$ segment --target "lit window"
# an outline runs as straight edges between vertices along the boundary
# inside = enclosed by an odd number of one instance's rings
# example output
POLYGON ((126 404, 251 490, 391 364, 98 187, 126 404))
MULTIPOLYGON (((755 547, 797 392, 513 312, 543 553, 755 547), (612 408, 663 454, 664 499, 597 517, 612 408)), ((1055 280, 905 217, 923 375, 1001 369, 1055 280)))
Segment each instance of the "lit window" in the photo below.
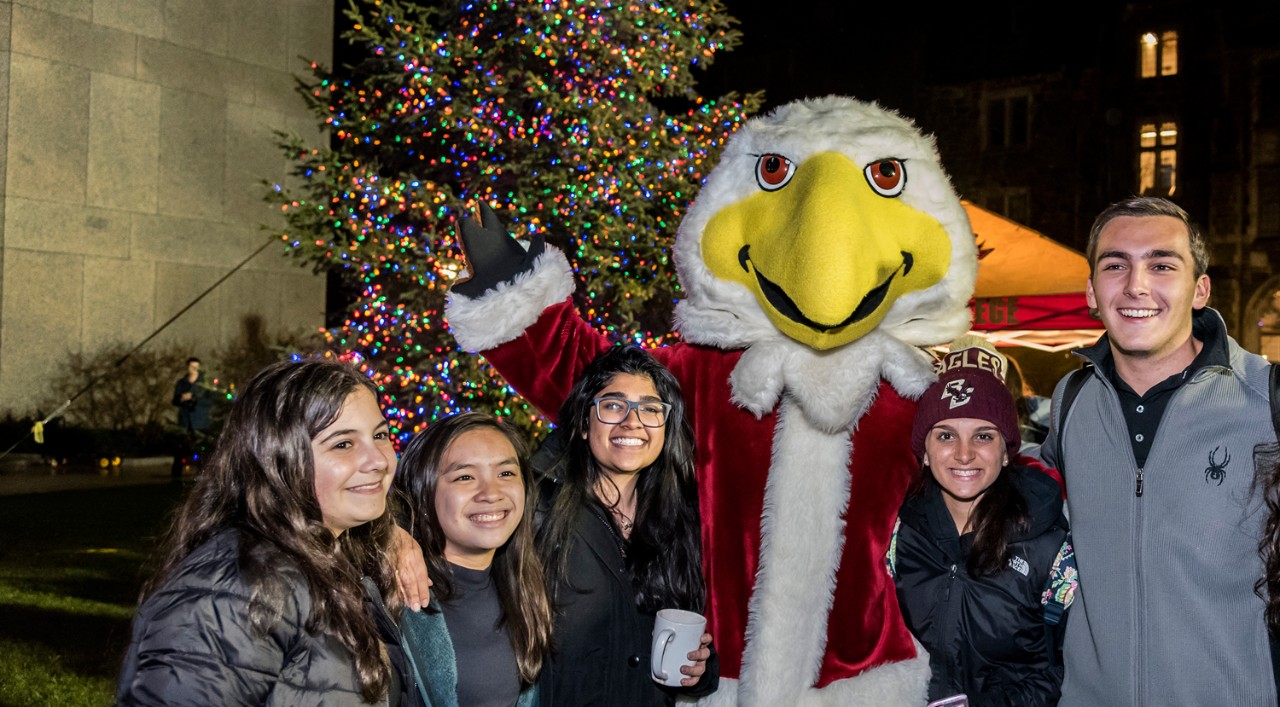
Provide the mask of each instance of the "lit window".
POLYGON ((1176 178, 1178 129, 1176 122, 1170 121, 1143 123, 1139 129, 1139 192, 1144 195, 1170 196, 1175 193, 1177 182, 1176 178))
POLYGON ((1158 39, 1154 33, 1144 33, 1140 39, 1141 77, 1146 78, 1154 77, 1156 74, 1156 65, 1158 49, 1158 39))
POLYGON ((1178 72, 1178 62, 1177 51, 1178 39, 1177 32, 1173 31, 1167 31, 1162 33, 1161 38, 1161 64, 1160 73, 1162 76, 1173 75, 1178 72))
POLYGON ((1261 308, 1257 322, 1260 329, 1260 352, 1273 363, 1280 360, 1280 290, 1276 290, 1260 304, 1261 308))
POLYGON ((1141 78, 1175 75, 1178 71, 1178 35, 1176 31, 1165 31, 1161 33, 1148 32, 1141 35, 1139 42, 1140 74, 1141 78))

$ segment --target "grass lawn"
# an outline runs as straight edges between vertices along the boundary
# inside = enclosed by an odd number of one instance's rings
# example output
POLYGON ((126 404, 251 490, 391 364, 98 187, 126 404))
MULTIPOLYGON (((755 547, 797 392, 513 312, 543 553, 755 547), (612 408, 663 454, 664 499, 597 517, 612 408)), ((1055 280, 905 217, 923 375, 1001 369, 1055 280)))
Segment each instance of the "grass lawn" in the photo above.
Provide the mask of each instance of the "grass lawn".
POLYGON ((19 707, 46 705, 112 705, 115 683, 142 577, 141 566, 150 556, 181 491, 171 485, 146 485, 0 497, 0 621, 0 705, 19 707))

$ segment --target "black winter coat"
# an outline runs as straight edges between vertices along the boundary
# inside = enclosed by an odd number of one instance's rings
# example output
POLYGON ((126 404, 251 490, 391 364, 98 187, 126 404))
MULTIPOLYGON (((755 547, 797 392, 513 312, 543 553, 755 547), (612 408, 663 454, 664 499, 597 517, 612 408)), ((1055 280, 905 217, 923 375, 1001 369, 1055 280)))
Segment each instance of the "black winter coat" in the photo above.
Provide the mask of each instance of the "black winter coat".
POLYGON ((699 683, 691 688, 668 688, 657 685, 650 677, 651 644, 655 615, 640 610, 635 603, 632 582, 616 530, 598 506, 581 509, 567 568, 569 583, 553 588, 557 595, 552 654, 538 680, 542 707, 664 707, 673 703, 674 695, 705 696, 718 687, 718 662, 714 649, 699 683))
POLYGON ((929 483, 921 494, 908 498, 902 507, 896 541, 896 568, 897 594, 907 626, 929 652, 932 672, 928 699, 934 700, 960 693, 967 694, 973 707, 1057 705, 1063 675, 1059 649, 1065 618, 1051 638, 1045 627, 1042 600, 1054 561, 1069 535, 1058 483, 1038 470, 1010 467, 1003 470, 1028 502, 1031 523, 1027 532, 1016 534, 1009 545, 1011 563, 995 576, 973 577, 966 570, 966 557, 972 545, 972 533, 959 536, 936 483, 929 483), (1056 643, 1050 659, 1050 639, 1056 643))
MULTIPOLYGON (((239 568, 239 536, 235 530, 220 532, 190 554, 140 606, 133 623, 132 638, 123 665, 116 697, 118 705, 243 705, 316 706, 363 705, 351 654, 334 637, 309 633, 305 627, 312 606, 306 581, 294 567, 280 567, 281 574, 293 575, 283 613, 262 635, 251 627, 248 620, 249 589, 239 568)), ((396 680, 393 686, 400 705, 422 704, 412 680, 396 680)), ((388 617, 378 615, 380 630, 396 630, 388 617)), ((394 663, 401 655, 395 638, 388 647, 394 663)))
POLYGON ((178 426, 186 430, 206 430, 210 425, 210 415, 212 404, 209 394, 203 386, 203 374, 199 374, 196 382, 190 382, 185 374, 175 382, 172 404, 178 408, 178 426), (191 393, 192 397, 184 402, 180 397, 185 393, 191 393))

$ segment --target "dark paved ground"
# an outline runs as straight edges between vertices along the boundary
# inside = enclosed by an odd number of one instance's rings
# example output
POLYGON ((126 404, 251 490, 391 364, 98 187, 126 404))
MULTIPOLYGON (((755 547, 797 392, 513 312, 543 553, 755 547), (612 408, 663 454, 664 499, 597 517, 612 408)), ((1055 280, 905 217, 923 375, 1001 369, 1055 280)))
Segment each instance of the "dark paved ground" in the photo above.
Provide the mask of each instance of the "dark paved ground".
MULTIPOLYGON (((75 463, 59 467, 48 466, 38 455, 22 454, 11 454, 0 461, 0 496, 70 490, 108 488, 132 485, 166 483, 170 482, 171 457, 159 457, 124 459, 119 466, 109 466, 105 469, 86 463, 75 463)), ((192 477, 189 472, 183 479, 189 481, 192 477)))

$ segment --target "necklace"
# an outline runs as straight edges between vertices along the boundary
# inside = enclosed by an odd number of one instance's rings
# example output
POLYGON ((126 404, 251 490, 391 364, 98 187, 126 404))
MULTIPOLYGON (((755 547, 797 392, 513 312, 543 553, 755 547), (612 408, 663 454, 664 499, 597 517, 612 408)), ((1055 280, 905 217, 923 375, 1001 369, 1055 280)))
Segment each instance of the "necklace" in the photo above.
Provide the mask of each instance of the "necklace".
POLYGON ((620 534, 614 524, 609 522, 608 518, 596 508, 591 509, 592 515, 602 524, 614 542, 620 556, 623 560, 625 567, 626 551, 626 542, 620 534))
POLYGON ((623 512, 616 508, 611 508, 610 510, 622 531, 625 535, 629 536, 634 524, 632 519, 625 515, 623 512))
POLYGON ((628 538, 634 526, 634 519, 621 510, 620 506, 622 502, 621 498, 615 498, 612 504, 606 502, 610 496, 616 497, 620 494, 616 483, 611 482, 614 492, 611 494, 606 493, 602 487, 598 484, 595 490, 596 496, 613 517, 618 527, 624 536, 628 538))

